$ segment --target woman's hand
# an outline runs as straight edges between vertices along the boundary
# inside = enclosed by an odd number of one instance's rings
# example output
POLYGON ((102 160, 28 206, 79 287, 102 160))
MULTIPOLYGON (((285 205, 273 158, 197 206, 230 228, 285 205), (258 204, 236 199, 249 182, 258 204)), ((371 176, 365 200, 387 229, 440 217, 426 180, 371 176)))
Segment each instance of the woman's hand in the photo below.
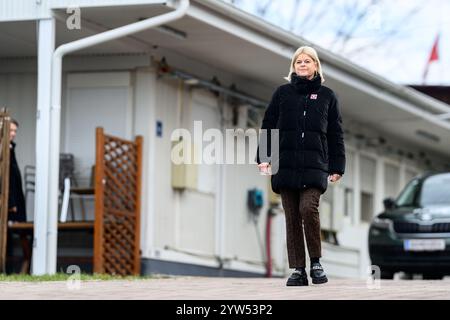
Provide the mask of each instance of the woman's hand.
POLYGON ((269 168, 270 164, 266 162, 264 162, 259 164, 258 163, 258 167, 261 174, 268 174, 269 172, 269 168))
POLYGON ((331 182, 337 182, 341 177, 341 175, 337 174, 332 174, 328 176, 328 180, 331 182))

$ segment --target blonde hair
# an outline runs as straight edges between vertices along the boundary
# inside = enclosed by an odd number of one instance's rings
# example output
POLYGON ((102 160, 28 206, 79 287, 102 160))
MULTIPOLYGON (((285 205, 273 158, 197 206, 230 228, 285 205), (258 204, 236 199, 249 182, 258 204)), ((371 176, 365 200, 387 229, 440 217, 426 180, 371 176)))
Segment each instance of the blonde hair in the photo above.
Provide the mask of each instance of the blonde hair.
POLYGON ((287 77, 284 78, 290 82, 291 80, 291 74, 295 72, 295 68, 294 66, 297 59, 300 54, 305 54, 311 57, 317 65, 317 71, 321 78, 321 83, 325 82, 325 80, 323 74, 320 60, 316 51, 314 48, 307 46, 303 46, 299 48, 298 48, 294 54, 291 61, 289 73, 287 77))

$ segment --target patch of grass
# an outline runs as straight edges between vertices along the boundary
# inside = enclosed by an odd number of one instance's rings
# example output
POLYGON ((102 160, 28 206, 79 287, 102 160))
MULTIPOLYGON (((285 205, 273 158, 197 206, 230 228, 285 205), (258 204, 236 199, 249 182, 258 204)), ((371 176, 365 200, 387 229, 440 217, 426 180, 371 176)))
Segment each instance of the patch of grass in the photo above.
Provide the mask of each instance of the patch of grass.
POLYGON ((157 276, 150 275, 142 276, 121 276, 105 274, 79 274, 79 278, 74 274, 57 273, 53 275, 44 275, 36 276, 25 274, 12 274, 8 275, 4 274, 0 274, 0 281, 6 281, 13 282, 17 281, 22 282, 32 282, 55 281, 66 281, 70 279, 76 280, 79 279, 83 281, 94 280, 107 280, 105 281, 114 280, 145 280, 159 278, 161 277, 157 276))

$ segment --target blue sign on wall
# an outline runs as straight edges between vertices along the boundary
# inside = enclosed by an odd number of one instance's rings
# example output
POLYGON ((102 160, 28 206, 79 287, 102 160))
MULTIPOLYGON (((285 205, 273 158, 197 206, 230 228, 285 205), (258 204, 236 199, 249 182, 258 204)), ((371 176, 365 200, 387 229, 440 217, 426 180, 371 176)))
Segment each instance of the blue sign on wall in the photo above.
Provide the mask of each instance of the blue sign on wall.
POLYGON ((162 121, 159 121, 159 119, 156 123, 156 131, 157 137, 162 137, 163 130, 163 126, 162 121))

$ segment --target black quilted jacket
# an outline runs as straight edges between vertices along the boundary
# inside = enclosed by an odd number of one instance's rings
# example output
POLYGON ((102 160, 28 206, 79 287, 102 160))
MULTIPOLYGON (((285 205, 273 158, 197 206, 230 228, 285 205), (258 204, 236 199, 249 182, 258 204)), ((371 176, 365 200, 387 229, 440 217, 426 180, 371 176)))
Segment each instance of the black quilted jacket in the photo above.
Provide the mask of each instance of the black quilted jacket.
POLYGON ((261 135, 256 158, 256 163, 268 162, 272 164, 273 174, 271 178, 272 188, 275 193, 280 193, 280 188, 296 188, 300 189, 314 187, 326 192, 328 175, 336 173, 343 175, 345 170, 345 151, 341 116, 336 96, 330 88, 321 85, 321 79, 319 75, 311 80, 299 77, 293 72, 291 82, 277 88, 265 113, 261 129, 267 129, 270 134, 270 129, 279 129, 279 154, 272 150, 270 136, 267 140, 261 135), (267 144, 268 153, 262 151, 267 148, 261 148, 262 143, 267 144))

